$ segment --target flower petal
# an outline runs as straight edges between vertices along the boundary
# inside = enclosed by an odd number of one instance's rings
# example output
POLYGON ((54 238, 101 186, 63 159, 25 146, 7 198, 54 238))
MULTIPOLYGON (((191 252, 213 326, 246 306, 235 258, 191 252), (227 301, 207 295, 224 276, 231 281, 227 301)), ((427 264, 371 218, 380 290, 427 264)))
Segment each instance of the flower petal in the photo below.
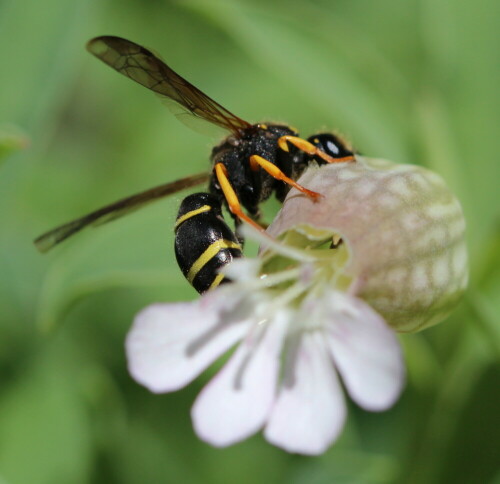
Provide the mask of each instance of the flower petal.
POLYGON ((405 375, 400 345, 394 332, 385 322, 382 317, 367 304, 360 299, 337 291, 327 293, 323 303, 327 309, 328 326, 327 330, 329 347, 337 368, 341 375, 348 392, 354 401, 366 410, 379 411, 389 408, 397 399, 402 389, 405 375))
POLYGON ((282 389, 274 406, 264 435, 268 441, 290 452, 314 455, 324 452, 340 433, 346 416, 346 410, 341 388, 320 332, 303 332, 296 343, 296 347, 289 352, 282 389))
POLYGON ((258 273, 260 269, 261 263, 256 259, 244 257, 245 258, 237 258, 227 265, 222 268, 221 272, 233 281, 242 281, 240 282, 251 281, 257 279, 259 275, 258 273))
POLYGON ((130 372, 134 379, 155 393, 167 392, 176 390, 188 384, 218 357, 244 336, 250 322, 248 305, 241 301, 241 290, 237 294, 228 286, 210 292, 199 300, 191 303, 161 304, 154 304, 141 311, 136 317, 126 340, 126 350, 130 372))
POLYGON ((233 356, 220 372, 207 384, 198 397, 192 409, 193 424, 199 437, 212 445, 220 447, 229 445, 246 438, 256 432, 264 425, 275 397, 281 349, 289 317, 288 313, 280 312, 272 319, 261 325, 255 324, 247 338, 242 342, 233 356))

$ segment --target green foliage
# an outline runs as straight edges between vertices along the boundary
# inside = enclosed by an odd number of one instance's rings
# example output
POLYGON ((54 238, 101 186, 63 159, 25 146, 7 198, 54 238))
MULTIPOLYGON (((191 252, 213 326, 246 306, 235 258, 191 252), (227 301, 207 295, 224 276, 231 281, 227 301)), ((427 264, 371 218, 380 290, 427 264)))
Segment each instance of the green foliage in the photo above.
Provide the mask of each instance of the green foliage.
POLYGON ((17 128, 10 126, 0 126, 0 165, 4 162, 8 156, 17 151, 23 149, 27 147, 29 142, 28 141, 24 134, 21 133, 17 128))
MULTIPOLYGON (((500 249, 497 142, 500 113, 498 90, 500 75, 497 1, 436 0, 276 1, 93 1, 67 2, 60 0, 24 3, 7 0, 0 4, 0 217, 3 226, 0 235, 0 481, 11 484, 176 482, 189 483, 259 482, 320 483, 394 483, 489 482, 498 477, 498 424, 500 333, 500 249), (394 409, 384 414, 368 414, 352 407, 343 438, 323 456, 314 459, 288 455, 268 445, 260 436, 226 450, 212 449, 195 438, 189 418, 189 406, 208 376, 177 394, 156 396, 133 383, 127 373, 122 343, 134 314, 148 303, 196 298, 174 262, 172 224, 181 195, 96 230, 91 228, 43 257, 35 251, 31 240, 45 230, 116 199, 169 180, 207 169, 211 140, 186 129, 151 94, 127 81, 89 56, 82 47, 89 38, 102 34, 120 35, 155 49, 178 71, 244 120, 286 120, 306 134, 328 127, 346 134, 363 154, 427 166, 443 175, 463 204, 467 220, 472 282, 463 304, 446 322, 422 334, 403 337, 410 375, 406 392, 394 409)), ((269 219, 277 205, 267 206, 269 219)))

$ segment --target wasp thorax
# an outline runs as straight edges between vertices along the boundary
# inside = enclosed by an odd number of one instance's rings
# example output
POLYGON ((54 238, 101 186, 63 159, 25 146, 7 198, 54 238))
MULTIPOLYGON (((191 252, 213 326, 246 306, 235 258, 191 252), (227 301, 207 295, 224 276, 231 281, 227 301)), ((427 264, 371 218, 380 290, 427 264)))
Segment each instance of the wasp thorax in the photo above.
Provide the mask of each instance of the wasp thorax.
MULTIPOLYGON (((458 301, 466 286, 468 278, 467 253, 464 238, 465 223, 460 205, 439 176, 421 167, 409 165, 396 165, 385 161, 357 157, 356 163, 343 163, 308 169, 298 182, 325 196, 315 203, 293 189, 288 195, 280 212, 268 230, 270 234, 296 247, 307 248, 317 255, 311 265, 311 277, 317 279, 317 284, 310 286, 318 290, 326 284, 348 292, 365 300, 396 330, 402 332, 414 332, 440 322, 458 301)), ((280 260, 279 266, 286 265, 286 261, 280 260)), ((266 267, 273 268, 272 260, 266 267)))

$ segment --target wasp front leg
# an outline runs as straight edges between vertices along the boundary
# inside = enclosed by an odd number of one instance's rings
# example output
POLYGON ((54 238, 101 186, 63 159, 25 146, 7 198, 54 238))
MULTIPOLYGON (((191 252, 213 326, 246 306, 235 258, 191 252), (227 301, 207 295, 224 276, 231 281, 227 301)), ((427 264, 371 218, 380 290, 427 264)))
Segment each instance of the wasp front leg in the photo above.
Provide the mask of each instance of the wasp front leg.
POLYGON ((340 137, 330 133, 321 133, 311 136, 306 140, 298 137, 287 135, 280 137, 278 141, 278 146, 284 151, 289 152, 288 144, 291 144, 309 156, 309 160, 314 160, 320 164, 328 163, 351 162, 355 161, 355 157, 354 153, 340 137))

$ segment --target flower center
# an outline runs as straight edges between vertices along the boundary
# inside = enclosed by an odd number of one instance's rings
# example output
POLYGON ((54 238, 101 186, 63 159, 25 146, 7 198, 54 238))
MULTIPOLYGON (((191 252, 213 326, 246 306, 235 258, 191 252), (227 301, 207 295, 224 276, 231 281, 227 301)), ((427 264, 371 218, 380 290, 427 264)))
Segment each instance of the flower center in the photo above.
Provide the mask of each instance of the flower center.
POLYGON ((267 281, 269 290, 274 292, 272 306, 281 307, 285 305, 296 308, 302 303, 306 295, 316 298, 321 296, 326 289, 347 290, 353 279, 345 270, 350 260, 350 252, 348 243, 338 234, 331 231, 321 230, 306 225, 302 225, 289 230, 280 237, 280 243, 287 247, 298 249, 299 253, 303 254, 304 258, 295 258, 293 254, 281 251, 275 246, 266 248, 262 253, 261 280, 267 281))

